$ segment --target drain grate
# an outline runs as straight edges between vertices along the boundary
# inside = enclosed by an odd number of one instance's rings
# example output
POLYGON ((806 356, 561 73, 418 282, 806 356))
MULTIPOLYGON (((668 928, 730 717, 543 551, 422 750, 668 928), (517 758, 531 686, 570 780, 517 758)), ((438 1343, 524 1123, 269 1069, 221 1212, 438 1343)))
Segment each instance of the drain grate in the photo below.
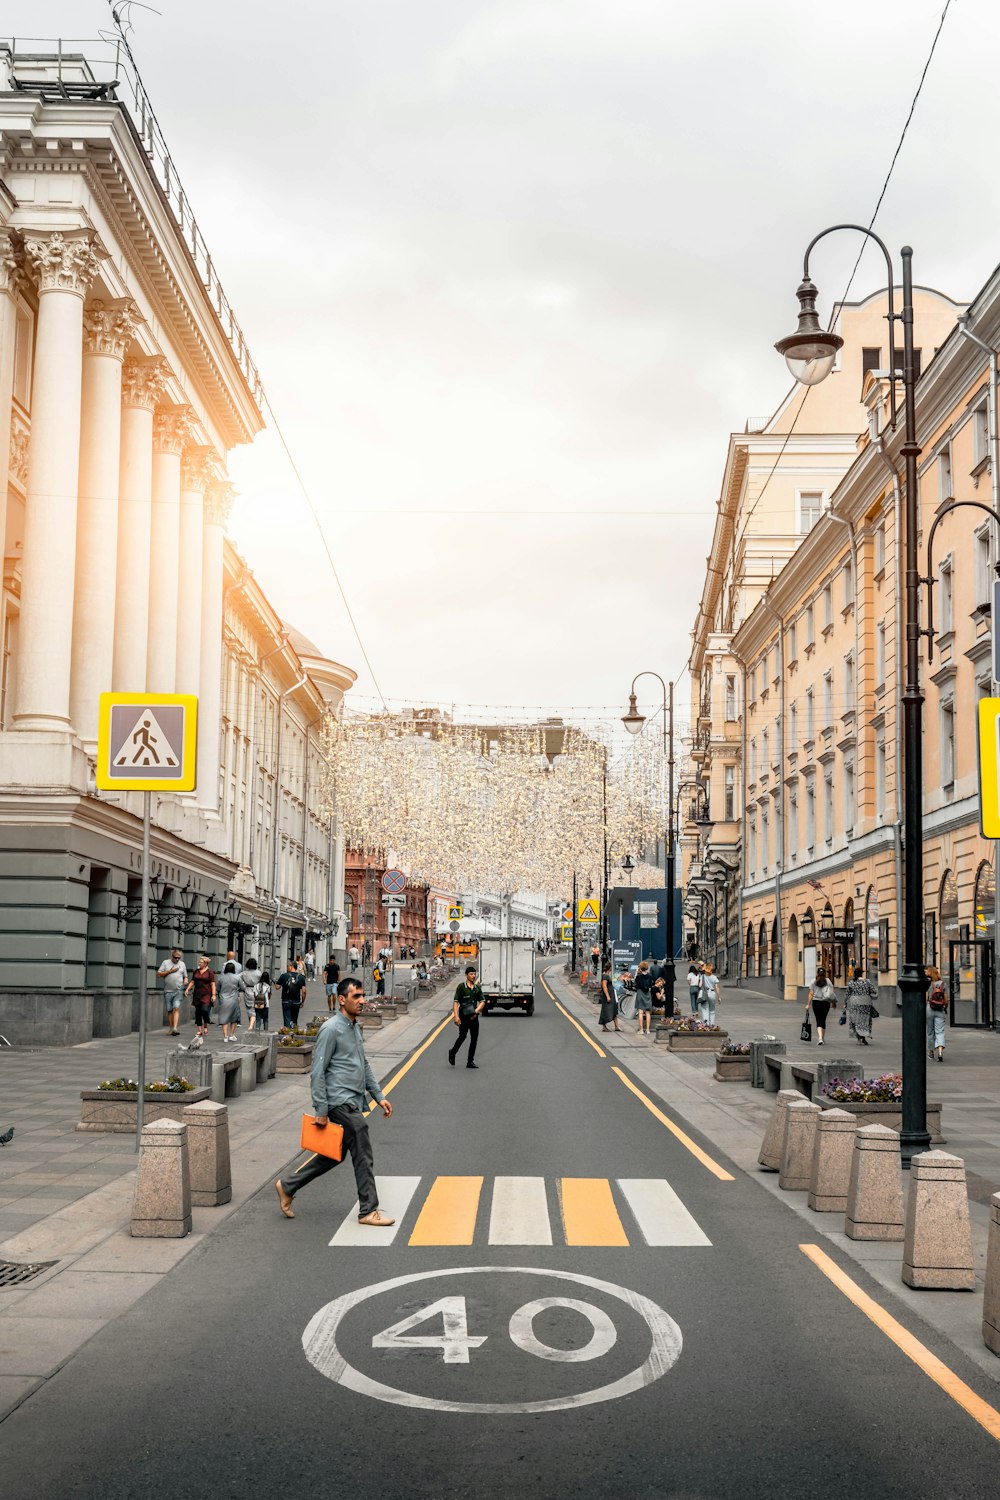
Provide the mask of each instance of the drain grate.
POLYGON ((34 1279, 48 1269, 57 1264, 57 1261, 33 1263, 18 1263, 0 1260, 0 1290, 12 1287, 34 1279))

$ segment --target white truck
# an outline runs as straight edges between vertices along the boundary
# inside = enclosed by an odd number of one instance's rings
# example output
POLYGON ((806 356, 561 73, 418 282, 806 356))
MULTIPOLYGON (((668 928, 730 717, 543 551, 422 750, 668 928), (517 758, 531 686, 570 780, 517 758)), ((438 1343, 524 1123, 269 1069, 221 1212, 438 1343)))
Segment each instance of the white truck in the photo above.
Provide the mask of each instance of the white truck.
POLYGON ((498 1007, 505 1010, 520 1009, 529 1017, 534 1014, 534 940, 529 937, 500 937, 484 936, 480 941, 479 977, 485 1000, 485 1014, 498 1007))

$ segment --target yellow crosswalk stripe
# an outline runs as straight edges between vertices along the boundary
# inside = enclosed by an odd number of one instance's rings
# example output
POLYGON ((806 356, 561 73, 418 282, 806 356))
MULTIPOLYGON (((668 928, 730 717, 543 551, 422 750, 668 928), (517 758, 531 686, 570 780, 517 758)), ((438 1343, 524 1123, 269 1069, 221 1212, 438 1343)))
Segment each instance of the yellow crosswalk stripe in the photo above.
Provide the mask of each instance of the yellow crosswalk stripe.
POLYGON ((479 1201, 484 1179, 480 1176, 438 1176, 432 1185, 416 1222, 408 1243, 416 1246, 473 1245, 479 1201))
POLYGON ((566 1244, 578 1246, 628 1246, 629 1241, 616 1208, 609 1181, 605 1178, 560 1178, 558 1186, 566 1244))

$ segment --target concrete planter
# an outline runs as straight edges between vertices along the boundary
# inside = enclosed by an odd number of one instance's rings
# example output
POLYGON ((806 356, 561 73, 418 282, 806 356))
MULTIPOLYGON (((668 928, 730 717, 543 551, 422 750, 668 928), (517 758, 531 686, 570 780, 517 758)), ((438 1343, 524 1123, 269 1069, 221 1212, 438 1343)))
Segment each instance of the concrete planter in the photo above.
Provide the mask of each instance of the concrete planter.
MULTIPOLYGON (((138 1091, 81 1091, 81 1118, 75 1129, 82 1132, 135 1134, 138 1091)), ((211 1091, 207 1086, 179 1094, 145 1093, 144 1104, 144 1119, 146 1123, 164 1118, 180 1123, 184 1122, 184 1110, 188 1105, 209 1099, 211 1091)))
POLYGON ((313 1047, 312 1042, 306 1042, 300 1047, 277 1047, 277 1074, 307 1073, 311 1070, 313 1047))
MULTIPOLYGON (((668 1029, 665 1033, 666 1044, 672 1053, 692 1052, 703 1053, 716 1053, 720 1044, 728 1038, 727 1031, 713 1032, 684 1032, 668 1029)), ((659 1033, 656 1040, 660 1040, 659 1033)))
MULTIPOLYGON (((825 1095, 820 1095, 813 1100, 825 1109, 839 1109, 857 1117, 859 1125, 883 1125, 897 1132, 901 1132, 901 1105, 896 1102, 841 1102, 830 1099, 825 1095)), ((941 1103, 927 1101, 927 1124, 932 1144, 936 1146, 943 1143, 945 1138, 941 1135, 941 1103)))
POLYGON ((716 1080, 727 1082, 750 1081, 751 1073, 751 1062, 749 1054, 743 1055, 732 1055, 716 1052, 716 1067, 713 1075, 716 1080))

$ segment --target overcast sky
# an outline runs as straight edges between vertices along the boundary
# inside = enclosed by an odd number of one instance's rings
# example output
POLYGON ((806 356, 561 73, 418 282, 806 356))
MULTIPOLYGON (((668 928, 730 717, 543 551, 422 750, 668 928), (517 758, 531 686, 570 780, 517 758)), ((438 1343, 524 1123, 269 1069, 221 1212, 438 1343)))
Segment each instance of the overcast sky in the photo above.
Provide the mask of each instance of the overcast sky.
MULTIPOLYGON (((789 0, 682 5, 673 0, 315 0, 278 6, 251 0, 157 0, 162 16, 133 8, 135 52, 193 206, 320 513, 381 688, 389 699, 620 708, 634 671, 679 675, 685 665, 729 432, 774 409, 787 386, 772 340, 791 330, 803 244, 827 223, 870 218, 945 0, 844 0, 822 7, 789 0)), ((994 0, 955 0, 877 226, 891 245, 914 244, 916 280, 966 299, 1000 261, 1000 204, 991 169, 1000 11, 994 0)), ((359 670, 358 692, 374 692, 304 506, 272 435, 230 459, 242 495, 231 532, 278 608, 332 655, 359 670)), ((100 0, 10 0, 7 23, 48 36, 94 34, 108 19, 100 0)), ((847 278, 858 244, 839 236, 815 262, 824 312, 847 278)), ((862 295, 884 280, 869 255, 854 287, 862 295)))

